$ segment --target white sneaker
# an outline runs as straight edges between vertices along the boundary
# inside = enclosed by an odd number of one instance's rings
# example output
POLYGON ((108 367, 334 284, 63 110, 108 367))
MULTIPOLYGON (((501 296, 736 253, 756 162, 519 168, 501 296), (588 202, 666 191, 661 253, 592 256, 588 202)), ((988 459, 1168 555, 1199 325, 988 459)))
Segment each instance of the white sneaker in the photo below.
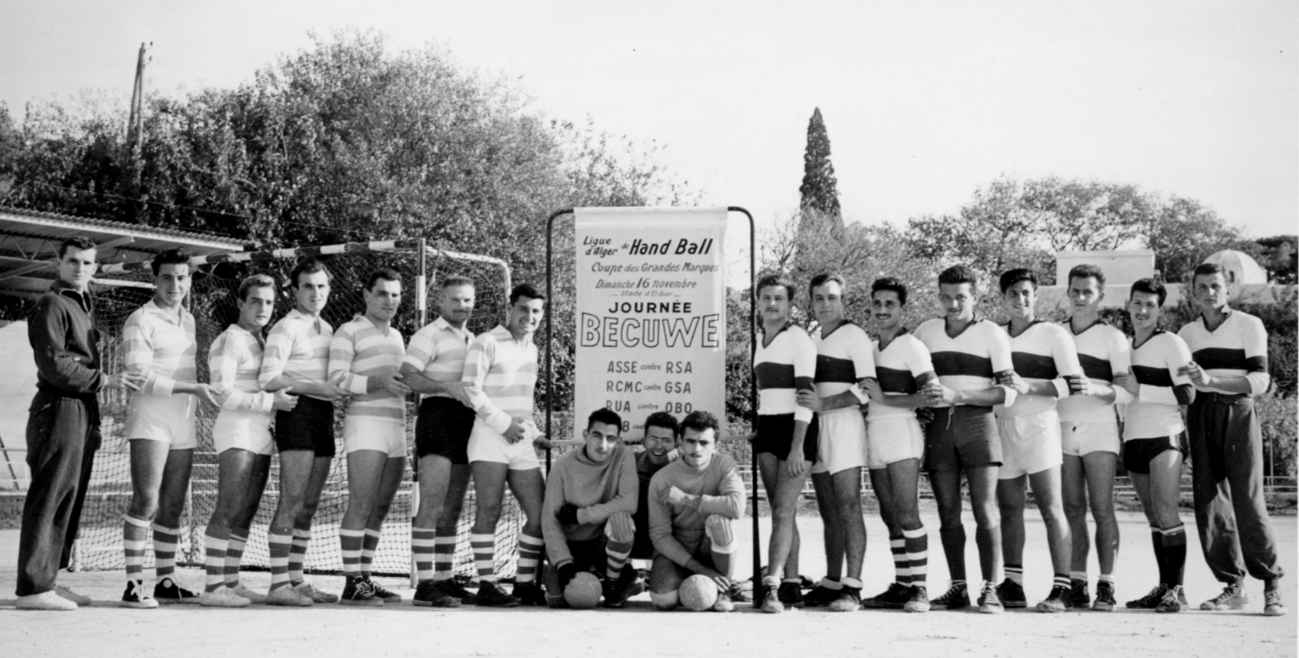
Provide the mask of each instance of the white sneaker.
POLYGON ((207 607, 240 608, 250 605, 250 600, 243 597, 236 593, 234 590, 224 585, 215 590, 203 592, 199 597, 199 605, 207 607))
POLYGON ((267 596, 258 592, 254 591, 240 583, 232 587, 233 591, 240 596, 248 600, 254 604, 263 604, 267 601, 267 596))
POLYGON ((306 607, 314 605, 312 599, 298 591, 294 588, 289 586, 282 586, 270 591, 266 598, 266 604, 275 606, 306 607))
POLYGON ((16 597, 16 608, 22 610, 72 611, 79 607, 76 603, 61 596, 54 591, 46 591, 41 593, 16 597))
POLYGON ((294 590, 307 597, 314 603, 320 603, 331 604, 339 602, 339 596, 334 594, 318 590, 309 582, 306 581, 292 586, 294 590))
POLYGON ((59 596, 75 603, 80 607, 85 607, 93 605, 90 597, 77 593, 66 587, 61 585, 56 585, 54 591, 59 596))

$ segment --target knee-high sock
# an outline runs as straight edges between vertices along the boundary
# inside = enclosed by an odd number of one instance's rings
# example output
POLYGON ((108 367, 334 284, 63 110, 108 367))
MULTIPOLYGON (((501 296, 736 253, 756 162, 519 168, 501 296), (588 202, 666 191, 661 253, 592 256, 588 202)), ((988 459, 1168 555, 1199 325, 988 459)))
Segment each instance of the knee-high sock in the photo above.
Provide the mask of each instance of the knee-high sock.
POLYGON ((433 564, 434 570, 432 576, 433 580, 448 580, 452 578, 453 574, 456 539, 456 535, 444 536, 439 533, 436 537, 434 545, 433 564))
POLYGON ((411 550, 416 572, 416 577, 418 581, 432 580, 434 573, 434 563, 436 544, 436 533, 434 529, 422 528, 412 528, 411 550))
POLYGON ((494 561, 495 557, 495 537, 493 533, 470 534, 470 542, 478 577, 480 581, 495 582, 497 578, 494 561))
POLYGON ((1167 584, 1168 571, 1167 568, 1162 534, 1157 526, 1151 525, 1151 537, 1153 550, 1157 565, 1157 569, 1159 578, 1159 585, 1167 584))
POLYGON ((294 584, 304 582, 304 563, 311 536, 311 529, 295 528, 292 530, 291 547, 288 556, 288 570, 290 581, 294 584))
POLYGON ((997 582, 1001 575, 998 571, 1001 565, 1000 528, 994 527, 976 529, 976 543, 979 551, 981 572, 985 582, 997 582))
POLYGON ((362 553, 365 536, 364 530, 357 530, 340 528, 339 533, 341 555, 344 575, 350 578, 357 578, 361 576, 362 553))
POLYGON ((940 527, 940 539, 948 566, 950 577, 953 582, 966 582, 966 573, 964 555, 966 539, 966 535, 963 525, 957 525, 950 527, 940 527))
POLYGON ((247 538, 246 530, 232 530, 228 538, 225 563, 223 572, 225 584, 233 588, 239 584, 239 572, 244 549, 247 538))
POLYGON ((365 529, 361 558, 361 572, 363 576, 368 578, 370 575, 374 557, 380 538, 380 530, 376 529, 365 529))
POLYGON ((225 584, 225 568, 228 539, 215 537, 210 534, 205 534, 205 591, 210 592, 214 591, 225 584))
POLYGON ((123 528, 123 545, 127 580, 142 580, 145 555, 150 529, 150 525, 148 521, 125 514, 123 528))
POLYGON ((923 526, 917 528, 903 530, 904 547, 909 569, 909 583, 913 586, 924 586, 927 580, 928 544, 927 534, 923 526))
POLYGON ((606 575, 610 582, 614 582, 619 578, 631 552, 635 536, 634 524, 630 514, 624 513, 613 514, 605 523, 606 551, 606 575))
POLYGON ((910 562, 907 556, 905 537, 900 532, 895 535, 890 532, 889 541, 891 555, 895 569, 895 582, 902 585, 909 585, 911 580, 911 575, 910 562))
POLYGON ((1167 585, 1174 586, 1182 586, 1184 568, 1187 549, 1186 536, 1183 524, 1179 523, 1175 526, 1161 530, 1166 575, 1162 578, 1167 585))
POLYGON ((537 571, 544 546, 544 542, 542 538, 520 533, 519 540, 519 549, 518 564, 516 576, 516 583, 526 583, 535 581, 537 571))
POLYGON ((271 573, 271 582, 270 587, 272 591, 281 587, 291 585, 291 579, 289 573, 289 565, 294 531, 290 528, 270 528, 268 532, 268 543, 269 561, 271 573))
POLYGON ((175 559, 180 529, 164 527, 156 523, 152 526, 156 576, 160 580, 173 575, 175 570, 175 559))

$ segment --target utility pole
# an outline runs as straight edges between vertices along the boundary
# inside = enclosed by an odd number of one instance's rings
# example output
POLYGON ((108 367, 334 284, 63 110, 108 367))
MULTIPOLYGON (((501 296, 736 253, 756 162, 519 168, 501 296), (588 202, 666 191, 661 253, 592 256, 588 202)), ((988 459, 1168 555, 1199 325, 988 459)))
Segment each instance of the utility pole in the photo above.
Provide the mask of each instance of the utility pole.
POLYGON ((152 44, 142 42, 139 48, 127 127, 126 142, 129 169, 131 176, 131 197, 135 199, 134 220, 138 222, 142 219, 143 207, 141 200, 142 168, 143 115, 144 81, 146 66, 148 59, 148 49, 152 44))

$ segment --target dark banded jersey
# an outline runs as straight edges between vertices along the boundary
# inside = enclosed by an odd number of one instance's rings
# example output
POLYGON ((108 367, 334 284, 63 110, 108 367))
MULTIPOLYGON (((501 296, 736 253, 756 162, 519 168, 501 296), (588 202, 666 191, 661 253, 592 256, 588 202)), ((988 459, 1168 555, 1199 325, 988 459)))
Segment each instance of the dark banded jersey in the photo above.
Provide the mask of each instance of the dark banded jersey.
MULTIPOLYGON (((920 340, 904 330, 896 336, 882 349, 874 341, 876 377, 882 392, 887 396, 894 396, 914 394, 935 376, 934 369, 928 350, 920 340)), ((879 419, 891 417, 912 417, 915 413, 913 409, 871 403, 868 408, 868 419, 879 419)))
POLYGON ((915 336, 928 348, 935 373, 944 385, 955 390, 974 391, 986 389, 995 385, 995 374, 1013 370, 1013 364, 1009 339, 1005 331, 993 322, 983 319, 972 322, 961 332, 955 336, 948 336, 944 318, 934 318, 921 323, 915 330, 915 336))
POLYGON ((1183 401, 1178 398, 1177 387, 1190 385, 1190 379, 1178 371, 1191 361, 1191 354, 1185 342, 1175 334, 1159 330, 1140 345, 1133 344, 1131 369, 1139 387, 1135 400, 1129 404, 1125 416, 1124 439, 1155 438, 1176 435, 1186 429, 1179 408, 1183 401))
POLYGON ((766 346, 760 334, 754 356, 754 374, 758 391, 758 414, 763 415, 778 415, 793 414, 796 421, 811 422, 812 410, 796 404, 796 391, 801 390, 813 391, 817 357, 817 348, 804 329, 790 323, 775 334, 766 346))
MULTIPOLYGON (((1209 331, 1202 317, 1197 318, 1183 327, 1178 334, 1186 343, 1195 362, 1211 376, 1243 376, 1249 381, 1250 395, 1258 395, 1266 391, 1270 384, 1270 376, 1268 370, 1267 334, 1261 320, 1255 316, 1236 310, 1230 310, 1226 319, 1213 331, 1209 331)), ((1196 387, 1206 391, 1228 393, 1212 386, 1196 387)))
MULTIPOLYGON (((1053 396, 1024 394, 1017 396, 1012 404, 1001 408, 1000 414, 1021 416, 1033 415, 1048 411, 1055 407, 1058 399, 1068 397, 1069 389, 1064 376, 1081 376, 1082 371, 1074 343, 1068 331, 1057 324, 1041 321, 1034 321, 1019 334, 1009 337, 1014 371, 1028 383, 1052 382, 1056 390, 1053 396)), ((1004 330, 1010 333, 1007 325, 1004 330)))
POLYGON ((862 328, 851 322, 844 322, 825 335, 819 327, 811 337, 817 350, 814 382, 817 395, 823 398, 856 389, 858 380, 877 376, 871 339, 862 328))
MULTIPOLYGON (((1093 382, 1112 385, 1115 376, 1131 372, 1131 346, 1126 336, 1119 330, 1098 320, 1079 333, 1073 334, 1068 324, 1064 327, 1072 336, 1077 351, 1078 359, 1084 375, 1093 382)), ((1098 414, 1113 414, 1113 404, 1125 404, 1132 398, 1122 387, 1115 387, 1116 403, 1105 403, 1098 397, 1087 395, 1070 396, 1059 401, 1059 412, 1062 421, 1075 422, 1085 422, 1096 419, 1098 414)))

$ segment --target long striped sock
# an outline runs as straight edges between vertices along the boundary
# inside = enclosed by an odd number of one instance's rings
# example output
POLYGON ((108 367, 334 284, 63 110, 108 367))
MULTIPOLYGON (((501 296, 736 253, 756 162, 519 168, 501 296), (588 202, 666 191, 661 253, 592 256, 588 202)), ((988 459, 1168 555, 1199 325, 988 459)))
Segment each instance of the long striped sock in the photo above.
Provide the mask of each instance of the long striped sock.
POLYGON ((232 531, 228 539, 224 569, 224 582, 231 587, 239 585, 239 572, 244 549, 247 538, 247 530, 241 531, 232 531))
POLYGON ((339 536, 343 571, 344 575, 351 577, 359 577, 361 573, 361 557, 365 536, 365 530, 339 528, 339 536))
POLYGON ((364 536, 361 557, 361 570, 362 576, 366 578, 370 577, 373 560, 380 538, 380 530, 367 528, 364 532, 364 536))
POLYGON ((126 579, 134 581, 143 579, 143 567, 150 526, 148 521, 125 514, 123 528, 123 544, 125 563, 126 579))
POLYGON ((470 543, 479 580, 493 582, 497 580, 494 563, 495 541, 494 535, 490 533, 475 533, 470 535, 470 543))
POLYGON ((544 546, 544 540, 539 537, 529 535, 521 532, 519 536, 519 549, 518 564, 515 582, 522 583, 534 582, 544 546))
POLYGON ((626 565, 628 558, 633 547, 633 541, 623 542, 617 542, 612 539, 608 539, 605 546, 606 558, 606 576, 614 583, 621 575, 624 565, 626 565))
POLYGON ((1164 582, 1171 586, 1180 586, 1183 582, 1183 576, 1187 550, 1186 536, 1183 524, 1179 523, 1175 526, 1161 530, 1168 579, 1164 582))
POLYGON ((290 551, 288 555, 288 572, 291 583, 295 585, 304 582, 304 570, 305 556, 307 552, 311 536, 310 528, 295 528, 292 531, 290 551))
POLYGON ((905 540, 903 534, 889 534, 890 551, 895 570, 895 582, 904 585, 909 585, 911 576, 910 567, 910 563, 907 558, 905 546, 905 540))
POLYGON ((453 532, 449 537, 439 534, 435 537, 433 560, 434 570, 432 579, 436 581, 449 580, 453 577, 454 560, 456 544, 456 537, 453 532))
POLYGON ((1011 582, 1022 586, 1023 580, 1023 569, 1021 564, 1012 564, 1008 563, 1004 566, 1006 579, 1011 582))
POLYGON ((417 581, 432 580, 434 573, 433 567, 436 545, 436 531, 432 529, 411 527, 411 550, 416 572, 417 581))
POLYGON ((1053 587, 1062 587, 1066 589, 1070 588, 1070 578, 1067 572, 1055 572, 1053 578, 1053 587))
POLYGON ((155 567, 156 575, 159 580, 173 575, 175 570, 175 559, 180 529, 164 527, 156 523, 152 525, 153 533, 153 541, 155 557, 155 567))
POLYGON ((205 591, 210 592, 214 591, 225 584, 225 567, 228 539, 216 537, 210 534, 205 534, 205 591))
POLYGON ((293 530, 289 528, 269 528, 268 533, 268 541, 269 561, 271 573, 271 579, 270 590, 273 591, 278 588, 292 584, 289 573, 289 564, 293 538, 293 530))
POLYGON ((909 565, 910 585, 915 586, 923 586, 927 583, 928 540, 926 529, 922 526, 914 529, 903 529, 903 534, 907 559, 909 565))

